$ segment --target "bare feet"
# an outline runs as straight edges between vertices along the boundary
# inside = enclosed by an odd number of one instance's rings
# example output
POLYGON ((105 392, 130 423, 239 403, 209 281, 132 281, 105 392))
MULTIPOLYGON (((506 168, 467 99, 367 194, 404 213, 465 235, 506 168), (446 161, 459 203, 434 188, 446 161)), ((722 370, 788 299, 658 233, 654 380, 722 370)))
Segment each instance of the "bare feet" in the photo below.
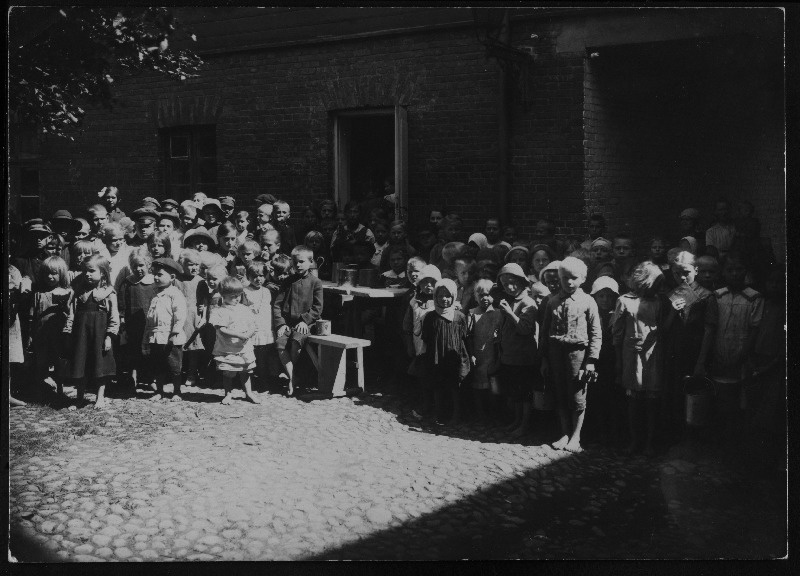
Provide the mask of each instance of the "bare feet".
POLYGON ((161 394, 157 393, 148 399, 151 401, 157 401, 162 399, 162 398, 161 394))
POLYGON ((12 406, 25 406, 27 405, 24 401, 17 399, 12 396, 9 396, 9 404, 12 406))
POLYGON ((172 402, 177 402, 182 401, 182 399, 181 395, 177 394, 173 394, 170 400, 172 402))
POLYGON ((571 439, 563 449, 567 451, 573 453, 580 453, 584 451, 580 444, 579 440, 571 439))
POLYGON ((553 449, 557 450, 561 450, 565 449, 565 448, 569 442, 569 438, 566 434, 558 440, 552 444, 553 449))
POLYGON ((99 400, 98 398, 94 404, 94 409, 102 409, 106 407, 106 403, 105 399, 100 398, 99 400))
POLYGON ((288 397, 293 397, 295 391, 293 386, 290 382, 287 394, 288 397))
POLYGON ((246 394, 246 398, 255 404, 261 404, 261 400, 254 394, 246 394))
POLYGON ((232 402, 232 395, 225 395, 221 401, 221 404, 226 405, 230 405, 232 402))

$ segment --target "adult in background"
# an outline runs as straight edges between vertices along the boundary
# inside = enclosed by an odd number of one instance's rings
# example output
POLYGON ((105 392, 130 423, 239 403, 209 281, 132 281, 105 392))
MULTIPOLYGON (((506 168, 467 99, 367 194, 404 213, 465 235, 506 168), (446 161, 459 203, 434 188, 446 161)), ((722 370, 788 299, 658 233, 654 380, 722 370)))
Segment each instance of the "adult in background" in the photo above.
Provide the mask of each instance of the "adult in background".
POLYGON ((724 258, 733 245, 736 230, 732 218, 732 213, 730 201, 725 198, 719 198, 716 203, 714 212, 716 220, 715 224, 708 229, 705 234, 706 252, 718 258, 724 258))
POLYGON ((604 237, 606 230, 606 221, 604 215, 597 213, 592 213, 589 217, 587 227, 588 238, 581 243, 581 248, 592 251, 592 243, 598 238, 604 237))

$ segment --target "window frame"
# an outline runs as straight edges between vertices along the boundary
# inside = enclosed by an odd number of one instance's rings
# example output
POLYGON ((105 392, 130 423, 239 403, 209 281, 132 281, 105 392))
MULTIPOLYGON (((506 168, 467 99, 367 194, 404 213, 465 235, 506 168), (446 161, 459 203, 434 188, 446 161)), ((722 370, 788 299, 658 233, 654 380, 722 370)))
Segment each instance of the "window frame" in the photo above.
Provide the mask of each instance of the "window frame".
POLYGON ((216 124, 199 124, 197 125, 182 125, 164 128, 160 131, 162 140, 164 169, 164 179, 163 188, 165 196, 180 201, 192 198, 196 192, 203 192, 210 197, 217 197, 218 171, 217 163, 218 159, 216 129, 216 124), (178 161, 184 157, 188 165, 189 182, 173 183, 173 174, 178 161), (184 137, 188 138, 187 149, 188 156, 172 156, 173 138, 184 137), (214 162, 214 182, 205 181, 201 178, 202 162, 212 158, 214 162), (201 152, 202 140, 209 137, 213 137, 213 156, 201 152))

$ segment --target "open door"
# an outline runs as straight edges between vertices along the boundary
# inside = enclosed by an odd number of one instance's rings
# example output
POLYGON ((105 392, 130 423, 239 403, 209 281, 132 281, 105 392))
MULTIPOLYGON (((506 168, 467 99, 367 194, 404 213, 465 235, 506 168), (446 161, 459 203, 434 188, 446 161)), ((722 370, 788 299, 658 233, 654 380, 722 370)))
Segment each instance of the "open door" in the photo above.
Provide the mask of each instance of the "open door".
POLYGON ((408 135, 407 110, 404 106, 396 105, 394 118, 395 122, 395 190, 396 194, 395 209, 395 220, 407 220, 408 208, 408 197, 407 193, 408 171, 407 151, 408 135))

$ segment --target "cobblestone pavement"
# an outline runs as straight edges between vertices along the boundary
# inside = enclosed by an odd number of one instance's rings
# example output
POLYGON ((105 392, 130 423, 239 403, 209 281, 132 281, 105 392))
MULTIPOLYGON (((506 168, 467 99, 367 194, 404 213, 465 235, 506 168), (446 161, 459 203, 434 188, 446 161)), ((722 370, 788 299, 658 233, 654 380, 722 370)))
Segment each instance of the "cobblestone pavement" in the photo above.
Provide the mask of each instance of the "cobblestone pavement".
POLYGON ((258 407, 240 400, 227 407, 218 404, 220 391, 189 389, 182 403, 113 398, 106 410, 17 407, 10 414, 10 513, 13 552, 21 559, 157 561, 178 560, 657 558, 775 557, 786 554, 786 492, 779 482, 744 475, 704 450, 686 444, 654 459, 626 456, 594 445, 578 456, 529 442, 511 443, 497 429, 475 426, 427 429, 406 420, 398 397, 379 395, 307 402, 264 393, 258 407))

